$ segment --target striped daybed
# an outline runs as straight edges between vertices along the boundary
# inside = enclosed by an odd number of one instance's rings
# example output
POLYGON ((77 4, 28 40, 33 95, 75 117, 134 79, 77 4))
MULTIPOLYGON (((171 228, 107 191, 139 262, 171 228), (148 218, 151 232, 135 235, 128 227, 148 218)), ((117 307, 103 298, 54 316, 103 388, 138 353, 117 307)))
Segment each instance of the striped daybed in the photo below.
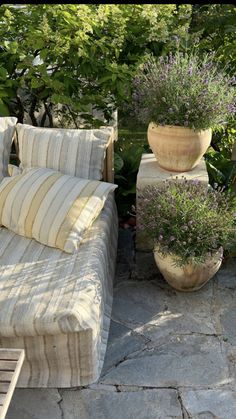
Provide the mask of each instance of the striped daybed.
MULTIPOLYGON (((18 382, 18 387, 71 387, 89 384, 95 382, 99 377, 103 363, 108 336, 112 301, 112 294, 115 266, 117 239, 117 215, 114 194, 109 194, 101 214, 87 231, 85 237, 76 253, 70 254, 58 249, 44 245, 35 240, 21 236, 4 227, 0 227, 0 348, 19 348, 25 350, 25 359, 18 382)), ((109 154, 109 165, 105 164, 102 173, 111 173, 112 143, 110 137, 106 147, 106 158, 109 154)), ((44 165, 43 159, 40 164, 44 165)))

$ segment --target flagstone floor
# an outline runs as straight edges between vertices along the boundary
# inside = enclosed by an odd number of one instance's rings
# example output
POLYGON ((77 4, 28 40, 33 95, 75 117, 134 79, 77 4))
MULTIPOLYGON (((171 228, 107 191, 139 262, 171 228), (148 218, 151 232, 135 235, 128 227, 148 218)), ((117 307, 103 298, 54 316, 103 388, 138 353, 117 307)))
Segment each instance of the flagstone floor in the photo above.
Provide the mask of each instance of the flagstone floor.
POLYGON ((99 382, 86 388, 66 389, 16 389, 6 419, 191 419, 236 419, 236 259, 226 260, 215 277, 199 291, 194 293, 181 293, 174 290, 164 281, 157 269, 151 253, 137 253, 135 264, 132 236, 130 230, 120 230, 119 244, 113 308, 109 339, 104 367, 99 382))

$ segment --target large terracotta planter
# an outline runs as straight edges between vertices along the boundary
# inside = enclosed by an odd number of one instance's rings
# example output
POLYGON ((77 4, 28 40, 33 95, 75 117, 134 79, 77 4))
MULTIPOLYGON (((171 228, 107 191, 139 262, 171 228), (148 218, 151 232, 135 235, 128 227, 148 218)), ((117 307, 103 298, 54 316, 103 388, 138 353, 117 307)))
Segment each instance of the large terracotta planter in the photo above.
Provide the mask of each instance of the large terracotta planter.
POLYGON ((205 130, 194 130, 186 127, 165 125, 165 126, 157 125, 151 122, 148 127, 148 133, 147 133, 149 145, 161 167, 169 171, 183 172, 192 170, 195 166, 196 167, 207 150, 210 144, 212 135, 211 129, 205 130))
POLYGON ((205 262, 201 264, 186 264, 185 266, 181 267, 176 266, 176 264, 171 254, 164 256, 156 249, 154 251, 154 256, 157 266, 167 282, 174 288, 180 291, 189 292, 198 290, 208 282, 215 274, 219 269, 221 265, 223 256, 223 249, 221 248, 213 254, 208 256, 205 262))

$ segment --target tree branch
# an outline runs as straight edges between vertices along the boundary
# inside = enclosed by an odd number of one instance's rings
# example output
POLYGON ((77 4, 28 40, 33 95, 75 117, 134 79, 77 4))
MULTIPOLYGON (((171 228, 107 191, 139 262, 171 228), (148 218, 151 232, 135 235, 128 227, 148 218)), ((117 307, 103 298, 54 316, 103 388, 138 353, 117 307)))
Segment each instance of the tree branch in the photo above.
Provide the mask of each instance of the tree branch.
POLYGON ((74 124, 77 130, 79 127, 75 118, 72 111, 71 110, 69 106, 70 105, 66 105, 67 108, 71 117, 72 117, 74 124))
POLYGON ((35 95, 32 99, 31 106, 30 105, 29 115, 31 119, 33 126, 38 126, 37 120, 34 114, 37 102, 37 98, 35 95))
POLYGON ((44 111, 41 121, 40 126, 43 127, 44 127, 46 120, 47 115, 46 111, 44 111))
POLYGON ((25 110, 23 104, 19 95, 17 93, 16 97, 17 105, 19 111, 18 116, 18 122, 23 123, 24 119, 25 110))
POLYGON ((46 114, 48 117, 49 121, 49 125, 52 129, 53 127, 53 119, 50 109, 50 105, 49 107, 46 103, 46 101, 44 101, 44 106, 46 114))

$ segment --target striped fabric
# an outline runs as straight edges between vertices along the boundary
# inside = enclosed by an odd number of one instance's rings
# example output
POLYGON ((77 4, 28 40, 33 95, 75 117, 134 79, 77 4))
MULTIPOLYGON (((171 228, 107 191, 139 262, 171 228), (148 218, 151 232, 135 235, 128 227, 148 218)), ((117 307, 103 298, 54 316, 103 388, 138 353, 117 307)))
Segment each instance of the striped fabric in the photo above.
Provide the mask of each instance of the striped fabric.
POLYGON ((57 249, 43 245, 32 239, 22 237, 3 227, 0 228, 0 347, 25 349, 25 359, 18 383, 19 387, 72 387, 90 384, 98 379, 103 363, 107 343, 112 303, 112 295, 116 256, 118 223, 114 194, 109 194, 103 209, 97 219, 86 233, 83 242, 76 253, 69 254, 57 249))
POLYGON ((2 177, 8 176, 8 166, 11 147, 14 132, 17 121, 17 118, 13 117, 0 117, 0 181, 2 177))
POLYGON ((88 179, 101 180, 103 175, 104 161, 107 146, 113 132, 111 127, 100 129, 82 130, 84 129, 74 129, 40 128, 24 124, 17 124, 17 130, 19 145, 19 157, 22 168, 39 167, 44 167, 59 171, 64 174, 88 179))
POLYGON ((25 169, 20 175, 3 179, 0 185, 0 224, 8 228, 18 234, 29 238, 33 238, 43 244, 63 250, 69 253, 74 253, 78 248, 86 231, 97 217, 101 211, 108 194, 116 188, 116 185, 100 181, 82 179, 62 174, 52 170, 43 168, 25 169))
POLYGON ((11 177, 18 175, 22 173, 22 169, 17 166, 12 164, 8 164, 8 175, 11 177))

